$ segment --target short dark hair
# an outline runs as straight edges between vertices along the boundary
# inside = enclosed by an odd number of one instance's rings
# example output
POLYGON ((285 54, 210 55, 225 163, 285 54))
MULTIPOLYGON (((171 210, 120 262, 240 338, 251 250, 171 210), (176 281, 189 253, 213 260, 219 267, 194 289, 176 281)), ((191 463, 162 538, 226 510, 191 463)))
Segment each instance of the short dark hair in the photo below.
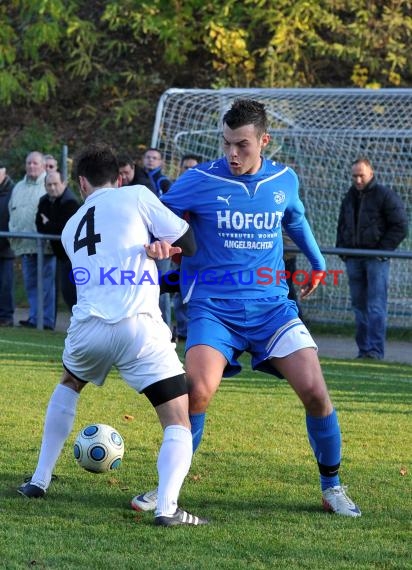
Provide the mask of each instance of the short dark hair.
POLYGON ((223 123, 230 127, 232 130, 246 125, 253 124, 260 136, 268 131, 268 120, 264 104, 252 99, 236 99, 229 110, 223 115, 223 123))
POLYGON ((158 148, 154 147, 149 147, 151 148, 146 148, 143 153, 143 157, 147 152, 152 151, 159 153, 161 159, 163 159, 163 155, 162 151, 158 148))
POLYGON ((75 157, 74 166, 75 179, 84 176, 92 186, 97 187, 105 184, 109 182, 114 184, 118 178, 119 174, 119 166, 116 154, 110 146, 104 143, 95 143, 87 146, 75 157))
POLYGON ((204 162, 201 156, 199 155, 189 153, 184 155, 183 155, 180 160, 180 165, 182 165, 185 160, 194 160, 198 163, 204 162))
POLYGON ((369 159, 365 157, 362 156, 357 158, 352 162, 352 166, 354 166, 357 164, 364 164, 372 170, 373 170, 373 167, 369 159))
POLYGON ((61 182, 64 183, 65 181, 64 177, 62 172, 57 170, 57 171, 50 172, 46 172, 46 175, 44 180, 46 185, 47 181, 47 179, 49 175, 56 174, 58 174, 61 182))
POLYGON ((122 153, 118 155, 118 163, 119 167, 123 167, 129 165, 133 167, 135 166, 135 162, 134 161, 129 154, 125 153, 122 153))

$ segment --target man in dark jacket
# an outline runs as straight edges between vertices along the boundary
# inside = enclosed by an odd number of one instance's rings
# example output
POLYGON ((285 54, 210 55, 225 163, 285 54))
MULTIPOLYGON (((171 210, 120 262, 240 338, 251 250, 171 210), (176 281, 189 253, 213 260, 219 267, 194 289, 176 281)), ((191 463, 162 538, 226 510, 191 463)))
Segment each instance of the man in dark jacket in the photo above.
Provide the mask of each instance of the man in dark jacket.
POLYGON ((119 173, 121 177, 122 181, 122 186, 131 186, 141 184, 148 186, 148 178, 146 181, 147 183, 142 182, 139 173, 139 169, 130 155, 124 153, 118 155, 119 173))
MULTIPOLYGON (((0 327, 4 327, 13 326, 14 306, 14 253, 10 246, 9 240, 4 237, 0 237, 0 327)), ((9 224, 9 212, 8 205, 14 184, 13 180, 7 175, 6 167, 4 163, 0 161, 0 231, 9 231, 8 222, 9 224)))
MULTIPOLYGON (((67 187, 65 182, 61 173, 57 171, 51 171, 47 173, 45 180, 46 194, 40 198, 36 219, 36 226, 39 233, 61 235, 63 229, 66 223, 77 210, 80 206, 79 201, 72 191, 67 187)), ((70 311, 77 301, 76 291, 76 287, 73 281, 70 277, 70 273, 72 269, 70 261, 64 249, 60 240, 51 240, 51 244, 53 252, 57 259, 58 265, 57 277, 60 284, 63 298, 70 311)))
MULTIPOLYGON (((339 215, 336 246, 342 248, 388 250, 395 250, 408 233, 408 222, 406 210, 401 200, 395 192, 377 182, 370 160, 360 157, 352 165, 352 177, 353 183, 342 202, 339 215)), ((389 259, 385 257, 357 257, 345 256, 352 305, 355 314, 356 332, 356 342, 359 350, 358 358, 383 359, 386 333, 387 303, 387 296, 389 276, 389 259)))

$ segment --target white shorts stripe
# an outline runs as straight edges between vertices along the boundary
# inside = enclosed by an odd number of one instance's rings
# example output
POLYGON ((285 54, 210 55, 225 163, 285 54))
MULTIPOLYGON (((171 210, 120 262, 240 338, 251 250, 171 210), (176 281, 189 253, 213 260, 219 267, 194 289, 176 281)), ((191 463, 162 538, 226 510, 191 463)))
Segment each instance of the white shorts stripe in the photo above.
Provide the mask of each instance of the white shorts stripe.
POLYGON ((275 357, 279 358, 284 357, 303 348, 313 348, 317 350, 318 348, 309 331, 300 319, 293 319, 281 327, 269 340, 266 346, 267 354, 267 358, 275 357))

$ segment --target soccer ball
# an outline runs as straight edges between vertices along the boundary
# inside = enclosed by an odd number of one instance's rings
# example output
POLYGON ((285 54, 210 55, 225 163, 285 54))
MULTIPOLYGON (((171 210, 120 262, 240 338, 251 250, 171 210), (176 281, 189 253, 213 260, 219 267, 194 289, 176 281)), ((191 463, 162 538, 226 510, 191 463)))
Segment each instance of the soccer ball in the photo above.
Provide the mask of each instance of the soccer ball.
POLYGON ((79 465, 86 470, 96 473, 106 472, 118 468, 121 464, 124 452, 124 444, 123 439, 116 429, 108 425, 102 424, 91 424, 84 428, 78 433, 74 446, 74 456, 79 465))

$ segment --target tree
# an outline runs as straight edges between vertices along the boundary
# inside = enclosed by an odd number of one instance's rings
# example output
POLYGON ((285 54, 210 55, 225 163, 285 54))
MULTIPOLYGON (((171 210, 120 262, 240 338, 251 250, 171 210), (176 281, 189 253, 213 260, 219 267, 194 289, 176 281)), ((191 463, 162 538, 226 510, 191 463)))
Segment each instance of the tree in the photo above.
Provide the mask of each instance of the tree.
POLYGON ((0 5, 0 109, 3 119, 1 128, 3 156, 12 147, 20 131, 32 127, 33 118, 46 130, 54 133, 54 145, 65 143, 74 151, 81 143, 100 138, 137 155, 140 146, 149 145, 157 101, 164 90, 170 87, 222 87, 227 86, 284 87, 299 86, 371 87, 410 86, 412 81, 412 60, 409 56, 409 45, 412 32, 411 0, 388 0, 384 3, 377 0, 248 0, 154 0, 118 0, 83 2, 79 0, 10 0, 0 5))

